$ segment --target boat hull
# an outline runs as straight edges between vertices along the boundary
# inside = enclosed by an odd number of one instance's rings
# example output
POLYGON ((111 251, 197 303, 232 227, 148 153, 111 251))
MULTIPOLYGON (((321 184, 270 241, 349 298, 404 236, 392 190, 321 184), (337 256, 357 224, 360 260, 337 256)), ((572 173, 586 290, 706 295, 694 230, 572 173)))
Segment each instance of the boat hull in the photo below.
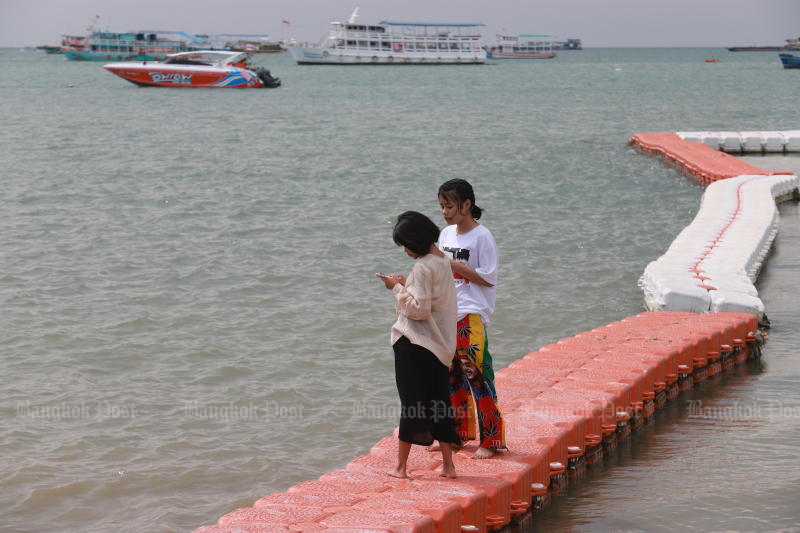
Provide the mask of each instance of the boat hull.
POLYGON ((104 66, 105 69, 126 80, 140 86, 199 88, 260 88, 263 84, 258 75, 250 70, 237 68, 197 67, 196 66, 152 64, 142 63, 112 63, 104 66))
POLYGON ((288 50, 298 65, 326 64, 335 65, 471 65, 486 63, 484 55, 474 52, 461 54, 444 50, 440 53, 432 54, 385 50, 364 50, 357 53, 352 50, 324 49, 313 47, 289 46, 288 50))
POLYGON ((62 54, 63 52, 60 46, 40 45, 42 46, 37 46, 37 49, 43 50, 47 54, 62 54))
POLYGON ((783 48, 779 46, 743 46, 739 47, 728 47, 727 50, 731 52, 774 52, 782 50, 783 48))
POLYGON ((494 59, 551 59, 556 57, 556 53, 508 53, 495 51, 487 52, 487 58, 494 59))
POLYGON ((787 69, 800 68, 800 56, 796 56, 791 54, 779 54, 783 67, 787 69))

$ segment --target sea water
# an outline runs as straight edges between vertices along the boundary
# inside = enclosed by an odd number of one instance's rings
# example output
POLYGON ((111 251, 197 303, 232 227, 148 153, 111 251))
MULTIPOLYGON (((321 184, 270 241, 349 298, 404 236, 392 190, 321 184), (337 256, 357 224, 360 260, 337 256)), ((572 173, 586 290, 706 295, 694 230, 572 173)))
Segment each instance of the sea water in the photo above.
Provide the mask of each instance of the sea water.
MULTIPOLYGON (((391 240, 396 214, 413 208, 443 225, 435 196, 439 183, 456 176, 470 180, 500 249, 497 309, 488 332, 495 364, 500 369, 541 345, 643 311, 637 278, 695 215, 703 188, 657 159, 625 145, 632 133, 650 131, 796 129, 797 73, 782 69, 776 54, 735 54, 713 49, 609 49, 560 52, 556 59, 457 67, 298 67, 285 55, 257 56, 284 84, 274 91, 140 89, 91 63, 69 62, 60 56, 6 49, 0 57, 0 391, 0 531, 174 532, 191 530, 262 496, 343 466, 396 427, 398 404, 388 332, 394 316, 392 299, 374 272, 407 272, 413 263, 391 240), (723 62, 704 63, 713 54, 723 62)), ((546 530, 787 530, 798 527, 796 441, 800 437, 797 297, 798 214, 792 205, 782 208, 783 222, 794 226, 795 234, 783 230, 761 286, 774 328, 763 360, 676 404, 623 451, 554 503, 537 521, 546 530), (760 407, 761 414, 745 420, 699 419, 686 415, 690 401, 760 407)))

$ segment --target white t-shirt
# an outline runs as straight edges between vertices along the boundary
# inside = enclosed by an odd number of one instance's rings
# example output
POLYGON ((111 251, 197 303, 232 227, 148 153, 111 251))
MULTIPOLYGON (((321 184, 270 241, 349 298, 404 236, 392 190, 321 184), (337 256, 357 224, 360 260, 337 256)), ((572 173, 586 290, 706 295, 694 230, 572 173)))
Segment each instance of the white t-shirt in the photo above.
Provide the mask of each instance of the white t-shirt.
POLYGON ((458 320, 471 313, 476 313, 480 315, 484 325, 488 326, 495 307, 499 260, 496 243, 490 231, 484 226, 480 224, 466 234, 458 234, 456 225, 447 226, 441 232, 438 245, 443 252, 454 259, 464 262, 473 269, 486 281, 493 285, 489 287, 470 282, 454 272, 454 278, 456 287, 458 320))

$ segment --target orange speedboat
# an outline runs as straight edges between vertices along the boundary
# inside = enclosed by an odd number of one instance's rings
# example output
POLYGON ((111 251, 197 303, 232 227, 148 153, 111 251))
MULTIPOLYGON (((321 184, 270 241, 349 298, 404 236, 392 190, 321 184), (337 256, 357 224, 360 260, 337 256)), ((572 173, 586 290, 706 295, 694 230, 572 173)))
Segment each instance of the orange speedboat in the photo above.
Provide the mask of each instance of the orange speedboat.
POLYGON ((250 55, 246 53, 222 51, 193 51, 169 55, 163 62, 124 62, 105 64, 105 69, 120 77, 141 86, 212 88, 273 88, 281 85, 280 79, 273 77, 265 68, 253 68, 250 63, 250 55))
POLYGON ((705 62, 708 63, 717 63, 721 62, 721 60, 717 58, 713 57, 711 58, 705 59, 705 62))

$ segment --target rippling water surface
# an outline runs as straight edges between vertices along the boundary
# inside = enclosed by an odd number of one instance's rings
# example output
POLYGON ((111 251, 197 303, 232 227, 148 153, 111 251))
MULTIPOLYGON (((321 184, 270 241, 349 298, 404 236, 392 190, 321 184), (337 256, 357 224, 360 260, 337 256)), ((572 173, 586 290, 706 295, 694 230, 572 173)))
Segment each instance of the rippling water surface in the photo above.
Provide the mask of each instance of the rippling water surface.
MULTIPOLYGON (((668 167, 625 146, 634 132, 710 129, 794 129, 797 76, 780 68, 776 54, 733 54, 703 49, 563 51, 554 61, 508 62, 480 67, 297 68, 287 57, 260 57, 285 84, 276 91, 141 90, 94 65, 10 49, 0 55, 0 208, 0 391, 0 447, 0 531, 188 531, 263 496, 347 463, 395 427, 397 402, 388 332, 394 316, 390 296, 372 274, 377 271, 407 272, 412 263, 390 240, 394 216, 407 209, 421 210, 441 224, 435 193, 439 183, 454 176, 470 179, 501 251, 501 278, 491 334, 496 365, 502 367, 538 346, 641 311, 643 298, 635 283, 647 262, 658 257, 696 212, 702 189, 668 167), (724 58, 718 65, 702 62, 711 54, 724 58)), ((797 418, 738 421, 688 420, 678 404, 592 480, 557 500, 540 522, 549 529, 622 529, 769 530, 798 523, 797 418)), ((774 332, 764 360, 697 394, 700 401, 799 406, 796 278, 773 276, 773 258, 763 281, 774 332)), ((796 266, 800 241, 780 235, 777 256, 796 266)), ((783 218, 798 226, 797 212, 789 206, 783 218)))

